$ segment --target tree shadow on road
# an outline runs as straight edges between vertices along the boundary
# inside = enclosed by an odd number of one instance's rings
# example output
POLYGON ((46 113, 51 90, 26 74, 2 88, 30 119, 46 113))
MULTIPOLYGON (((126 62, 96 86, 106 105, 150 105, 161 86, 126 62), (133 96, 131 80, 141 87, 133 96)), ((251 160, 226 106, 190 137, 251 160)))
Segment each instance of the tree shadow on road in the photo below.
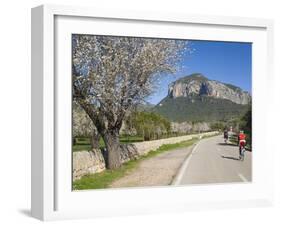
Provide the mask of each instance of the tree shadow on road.
POLYGON ((239 160, 241 159, 231 156, 225 156, 221 155, 222 158, 224 158, 232 160, 239 160))

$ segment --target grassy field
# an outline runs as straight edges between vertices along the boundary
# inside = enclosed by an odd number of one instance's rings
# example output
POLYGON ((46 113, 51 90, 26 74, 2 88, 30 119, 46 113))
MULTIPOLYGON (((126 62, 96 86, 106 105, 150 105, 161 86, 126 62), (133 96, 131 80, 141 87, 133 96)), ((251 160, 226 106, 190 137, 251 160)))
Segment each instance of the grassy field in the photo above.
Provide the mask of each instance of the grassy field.
MULTIPOLYGON (((90 138, 76 138, 76 143, 77 144, 73 145, 73 151, 80 151, 85 150, 87 151, 91 149, 90 140, 90 138)), ((129 143, 137 142, 141 142, 143 141, 143 137, 135 136, 122 136, 120 137, 120 141, 122 144, 129 143)), ((106 147, 105 146, 103 139, 100 139, 99 144, 100 142, 100 148, 106 147)))
POLYGON ((118 179, 122 177, 136 167, 139 163, 145 159, 147 159, 157 155, 164 152, 169 151, 175 150, 175 149, 187 147, 195 143, 198 139, 192 139, 190 140, 181 142, 173 144, 167 144, 160 146, 157 150, 153 151, 150 151, 147 155, 143 156, 136 160, 132 160, 128 162, 123 164, 119 169, 113 170, 106 170, 100 173, 93 174, 89 175, 87 175, 78 180, 76 180, 73 184, 73 189, 76 190, 93 189, 97 189, 108 188, 113 181, 118 179))
MULTIPOLYGON (((80 138, 76 138, 76 144, 72 146, 72 149, 74 152, 79 151, 89 151, 91 148, 90 142, 90 138, 86 137, 82 137, 80 138)), ((120 143, 122 144, 131 143, 140 142, 144 141, 142 136, 126 136, 122 135, 124 136, 120 136, 120 143)), ((169 138, 173 137, 189 135, 193 135, 197 133, 192 134, 192 133, 190 134, 170 134, 159 139, 162 139, 169 138)), ((105 146, 103 139, 101 138, 99 142, 100 148, 104 148, 105 146)))

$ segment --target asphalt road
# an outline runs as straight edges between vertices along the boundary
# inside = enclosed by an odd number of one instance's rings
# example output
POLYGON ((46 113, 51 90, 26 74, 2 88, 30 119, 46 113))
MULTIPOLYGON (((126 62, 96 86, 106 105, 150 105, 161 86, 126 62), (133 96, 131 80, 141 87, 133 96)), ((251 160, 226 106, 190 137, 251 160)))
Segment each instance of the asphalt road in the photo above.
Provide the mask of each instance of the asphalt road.
POLYGON ((252 153, 247 151, 246 150, 244 162, 238 159, 239 153, 238 146, 230 144, 225 144, 222 135, 213 137, 201 140, 195 147, 192 153, 186 160, 179 171, 174 184, 178 185, 195 184, 223 183, 242 182, 251 182, 252 178, 252 153))

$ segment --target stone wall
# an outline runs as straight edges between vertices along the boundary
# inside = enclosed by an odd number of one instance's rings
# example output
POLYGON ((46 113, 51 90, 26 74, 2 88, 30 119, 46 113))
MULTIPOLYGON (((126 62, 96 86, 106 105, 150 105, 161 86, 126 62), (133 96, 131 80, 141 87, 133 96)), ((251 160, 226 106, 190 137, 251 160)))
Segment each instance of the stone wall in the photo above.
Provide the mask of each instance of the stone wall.
POLYGON ((178 143, 184 141, 190 140, 193 138, 198 138, 204 136, 210 136, 215 134, 218 132, 208 132, 204 133, 191 135, 182 136, 156 140, 140 142, 133 144, 135 145, 139 155, 141 156, 146 154, 151 151, 154 150, 158 149, 159 147, 165 144, 171 144, 178 143))
MULTIPOLYGON (((132 160, 136 159, 141 156, 145 155, 149 152, 157 149, 161 146, 165 144, 171 144, 178 143, 184 141, 190 140, 193 138, 198 138, 204 136, 211 136, 217 134, 217 132, 209 132, 193 135, 189 135, 177 137, 173 137, 164 139, 134 143, 131 144, 121 145, 121 159, 122 163, 132 160)), ((106 165, 103 154, 102 154, 101 150, 93 150, 91 151, 81 151, 73 153, 73 180, 76 180, 80 178, 84 175, 101 172, 106 169, 106 165)))
POLYGON ((73 152, 73 180, 76 180, 87 174, 96 173, 103 171, 106 169, 105 165, 105 161, 100 149, 95 149, 94 150, 88 151, 83 151, 73 152))

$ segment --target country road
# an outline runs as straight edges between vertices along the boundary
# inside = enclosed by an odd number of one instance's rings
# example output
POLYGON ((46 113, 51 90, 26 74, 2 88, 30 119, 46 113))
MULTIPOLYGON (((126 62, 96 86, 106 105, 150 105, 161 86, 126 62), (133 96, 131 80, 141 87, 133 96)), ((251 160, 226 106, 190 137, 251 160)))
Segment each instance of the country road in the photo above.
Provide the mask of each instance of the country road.
POLYGON ((245 157, 245 161, 238 161, 238 146, 230 144, 224 144, 222 136, 216 136, 211 138, 201 140, 194 149, 192 153, 182 166, 176 178, 175 185, 201 184, 214 183, 244 182, 250 182, 252 179, 252 153, 247 151, 246 150, 245 157))
POLYGON ((118 179, 110 185, 111 188, 130 187, 163 186, 172 184, 176 185, 204 184, 217 183, 246 182, 250 182, 252 178, 251 169, 252 159, 251 152, 245 152, 245 161, 238 161, 238 146, 230 144, 225 144, 222 135, 213 137, 207 138, 200 140, 197 144, 185 148, 181 148, 165 152, 151 158, 141 161, 139 165, 134 169, 121 178, 118 179))

